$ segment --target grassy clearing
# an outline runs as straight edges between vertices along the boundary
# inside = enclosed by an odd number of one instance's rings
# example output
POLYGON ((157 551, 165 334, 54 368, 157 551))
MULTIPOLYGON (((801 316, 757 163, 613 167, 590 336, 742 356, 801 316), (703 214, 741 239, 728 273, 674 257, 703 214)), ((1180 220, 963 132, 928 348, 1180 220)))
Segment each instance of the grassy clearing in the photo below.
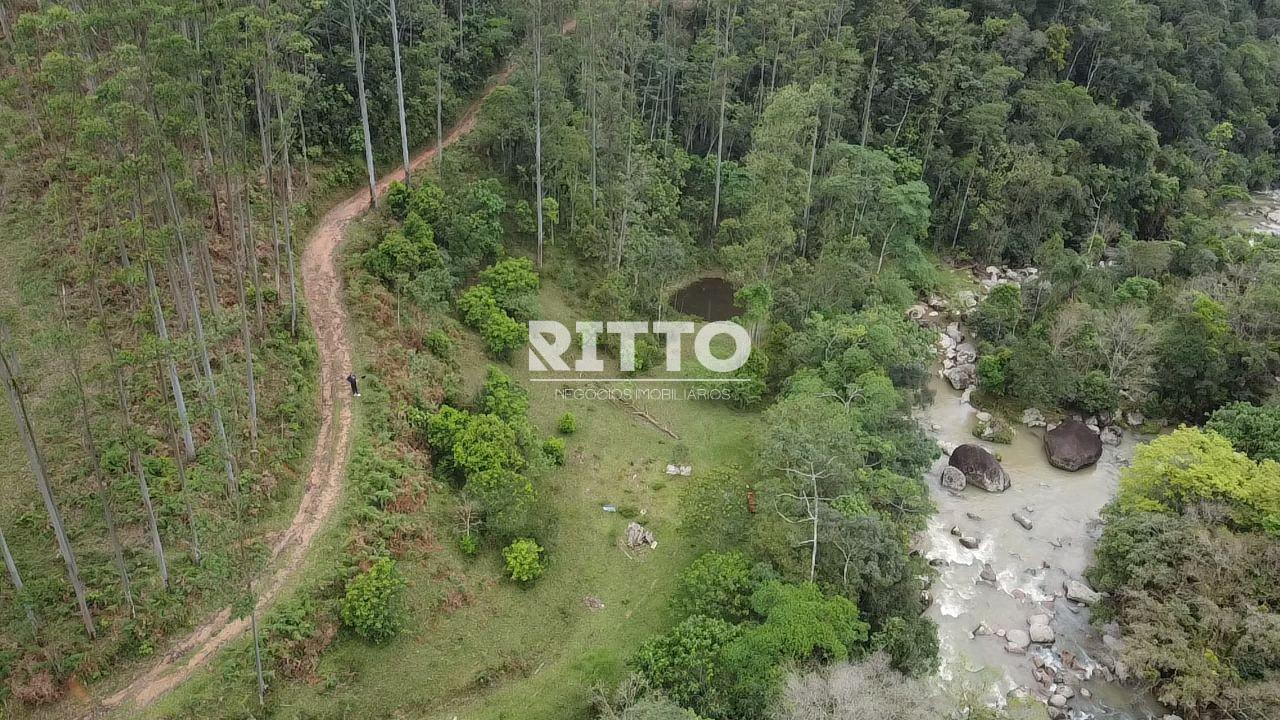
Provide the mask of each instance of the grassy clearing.
MULTIPOLYGON (((542 501, 558 518, 546 540, 548 572, 529 589, 503 579, 496 548, 485 548, 476 560, 466 560, 454 548, 447 493, 435 493, 423 522, 435 522, 439 545, 400 565, 410 581, 411 627, 400 639, 380 647, 345 638, 327 652, 319 668, 320 683, 277 688, 274 703, 279 717, 569 718, 583 716, 592 686, 614 682, 624 671, 624 661, 636 645, 671 624, 666 605, 677 573, 692 557, 680 536, 676 515, 681 479, 664 475, 665 464, 678 460, 694 465, 695 472, 748 458, 754 417, 719 403, 676 400, 641 403, 641 408, 681 437, 677 442, 614 401, 557 398, 553 384, 529 383, 523 356, 506 371, 525 382, 531 393, 531 419, 545 436, 553 434, 561 414, 574 412, 579 430, 568 438, 568 462, 539 482, 542 501), (646 524, 660 540, 657 550, 624 552, 620 539, 631 518, 646 524), (591 611, 583 601, 589 596, 602 600, 605 608, 591 611), (616 504, 619 513, 603 512, 604 504, 616 504)), ((459 350, 468 390, 478 388, 490 363, 471 336, 459 350)), ((550 285, 541 292, 543 316, 563 320, 580 319, 566 293, 550 285)))
MULTIPOLYGON (((530 383, 523 351, 511 367, 486 358, 477 337, 466 332, 456 348, 465 396, 472 396, 482 384, 487 367, 496 363, 530 389, 532 420, 543 436, 555 435, 559 418, 567 411, 576 415, 578 430, 567 439, 567 463, 538 481, 540 502, 554 520, 543 538, 548 570, 532 587, 520 587, 503 577, 499 549, 488 545, 472 560, 458 551, 453 492, 433 483, 425 507, 410 517, 430 539, 406 550, 399 565, 409 582, 410 623, 406 632, 387 645, 375 646, 344 634, 325 652, 311 682, 275 681, 266 715, 281 718, 520 718, 558 720, 585 716, 593 686, 612 684, 625 672, 624 662, 637 645, 672 624, 666 605, 677 574, 692 558, 692 549, 680 536, 677 512, 683 478, 664 475, 667 463, 693 464, 695 475, 723 464, 748 462, 757 415, 717 402, 679 399, 683 387, 674 385, 678 399, 638 402, 636 406, 681 437, 676 441, 616 401, 557 398, 555 383, 530 383), (620 540, 630 519, 645 523, 659 538, 657 550, 625 551, 620 540), (587 596, 602 600, 604 609, 588 609, 587 596), (605 504, 616 505, 617 513, 602 511, 605 504)), ((394 340, 396 323, 412 338, 417 321, 437 325, 438 318, 416 318, 364 297, 352 299, 359 365, 371 372, 358 413, 362 434, 384 423, 379 418, 397 411, 378 374, 415 372, 415 351, 394 340)), ((156 708, 151 717, 210 717, 210 707, 220 707, 222 717, 244 717, 255 711, 250 643, 246 640, 156 708)), ((325 536, 300 587, 325 584, 347 537, 339 525, 325 536)), ((541 316, 570 323, 590 316, 576 307, 578 294, 547 283, 540 294, 541 316)), ((367 227, 358 227, 348 250, 349 256, 365 245, 367 227)), ((421 386, 420 379, 411 377, 400 386, 421 386)))

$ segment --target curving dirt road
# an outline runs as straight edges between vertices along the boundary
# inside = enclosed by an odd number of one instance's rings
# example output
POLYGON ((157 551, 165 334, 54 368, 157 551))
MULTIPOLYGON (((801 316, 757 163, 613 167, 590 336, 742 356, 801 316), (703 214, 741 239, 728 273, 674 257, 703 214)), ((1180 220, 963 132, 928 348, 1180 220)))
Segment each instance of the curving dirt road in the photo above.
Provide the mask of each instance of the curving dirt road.
MULTIPOLYGON (((302 500, 289 526, 272 548, 267 572, 255 582, 258 615, 271 608, 304 565, 311 542, 326 525, 341 498, 350 447, 352 410, 344 378, 353 366, 347 313, 342 298, 342 281, 337 258, 349 224, 369 208, 368 188, 363 188, 330 209, 317 224, 305 245, 300 268, 309 317, 314 328, 320 360, 320 426, 302 500)), ((230 606, 200 625, 172 647, 158 663, 117 692, 102 700, 97 710, 143 710, 203 667, 222 649, 250 628, 248 618, 232 618, 230 606)), ((443 145, 453 144, 474 128, 480 104, 494 88, 508 80, 516 66, 509 63, 491 77, 478 98, 468 105, 444 138, 443 145)), ((410 168, 416 170, 436 159, 435 144, 412 158, 410 168)), ((404 180, 402 167, 382 178, 376 186, 380 198, 394 180, 404 180)), ((573 30, 572 20, 562 28, 563 33, 573 30)))

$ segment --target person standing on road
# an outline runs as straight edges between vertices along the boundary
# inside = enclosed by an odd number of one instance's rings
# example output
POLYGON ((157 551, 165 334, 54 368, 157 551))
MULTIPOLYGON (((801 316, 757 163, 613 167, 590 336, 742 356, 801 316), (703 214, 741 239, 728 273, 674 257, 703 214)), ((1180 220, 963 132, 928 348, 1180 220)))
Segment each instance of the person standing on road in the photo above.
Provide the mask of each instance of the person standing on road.
POLYGON ((358 387, 357 377, 353 373, 349 373, 346 378, 347 381, 350 386, 352 395, 355 397, 360 397, 360 393, 358 387))

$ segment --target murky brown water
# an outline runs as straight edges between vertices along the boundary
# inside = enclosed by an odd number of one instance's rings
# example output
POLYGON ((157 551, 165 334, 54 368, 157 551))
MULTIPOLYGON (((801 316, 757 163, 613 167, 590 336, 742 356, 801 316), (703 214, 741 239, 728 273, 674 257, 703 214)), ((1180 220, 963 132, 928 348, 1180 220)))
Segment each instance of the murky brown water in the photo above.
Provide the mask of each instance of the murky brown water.
POLYGON ((680 312, 696 316, 708 321, 724 321, 741 315, 742 309, 738 307, 735 301, 736 290, 730 282, 720 277, 705 277, 695 281, 677 291, 671 301, 673 307, 680 312))
MULTIPOLYGON (((1065 580, 1081 578, 1089 563, 1100 528, 1097 517, 1116 489, 1119 470, 1131 457, 1135 439, 1128 432, 1121 447, 1106 447, 1098 465, 1072 474, 1049 466, 1042 447, 1042 430, 1018 425, 1012 445, 979 443, 998 455, 1012 479, 1012 488, 997 495, 972 487, 955 496, 938 485, 938 476, 949 460, 945 455, 936 462, 927 479, 938 509, 920 546, 940 572, 932 588, 935 601, 927 613, 938 623, 943 661, 941 676, 945 682, 964 680, 990 683, 992 702, 1019 688, 1037 689, 1031 657, 1037 654, 1055 668, 1062 650, 1071 650, 1085 667, 1092 667, 1103 646, 1099 635, 1088 623, 1088 610, 1061 599, 1065 580), (1026 656, 1005 652, 1003 638, 994 635, 974 637, 973 630, 983 622, 992 630, 1027 629, 1027 618, 1040 612, 1052 615, 1057 638, 1053 645, 1033 646, 1026 656), (954 526, 981 541, 977 550, 966 550, 949 531, 954 526), (984 563, 989 563, 996 575, 996 585, 979 582, 984 563), (1030 532, 1011 519, 1013 512, 1023 512, 1034 522, 1030 532)), ((955 444, 977 442, 970 432, 976 410, 936 375, 931 384, 935 402, 918 413, 922 424, 940 441, 955 444)), ((1074 689, 1087 688, 1094 698, 1075 697, 1071 702, 1073 717, 1146 718, 1159 708, 1124 686, 1095 680, 1070 683, 1074 689)))
MULTIPOLYGON (((1042 445, 1042 430, 1015 424, 1016 437, 1010 446, 980 442, 970 434, 977 410, 936 374, 930 383, 935 400, 917 413, 922 424, 939 442, 953 445, 976 442, 997 454, 1012 479, 1012 488, 996 495, 971 487, 956 496, 940 486, 937 479, 949 460, 944 454, 932 467, 926 480, 938 509, 918 545, 939 571, 931 590, 935 600, 927 614, 938 623, 942 657, 941 680, 948 684, 963 680, 989 687, 988 702, 1000 703, 1011 692, 1026 688, 1042 699, 1045 694, 1033 677, 1033 657, 1040 657, 1050 668, 1059 669, 1062 650, 1073 652, 1084 668, 1095 668, 1104 652, 1099 632, 1089 624, 1089 609, 1062 599, 1064 581, 1082 578, 1101 530, 1099 512, 1115 493, 1121 469, 1130 461, 1137 438, 1128 430, 1120 447, 1106 447, 1097 465, 1072 474, 1049 466, 1042 445), (1027 617, 1049 613, 1057 637, 1052 645, 1032 645, 1026 656, 1006 653, 1004 639, 996 635, 975 636, 973 630, 984 623, 992 630, 1027 629, 1027 617), (953 526, 981 542, 976 550, 965 549, 951 533, 953 526), (1026 530, 1011 518, 1018 511, 1032 519, 1033 529, 1026 530), (980 581, 984 563, 989 564, 996 576, 995 585, 980 581)), ((1164 711, 1149 695, 1117 683, 1107 683, 1097 678, 1068 683, 1075 689, 1088 688, 1091 699, 1078 694, 1069 704, 1073 720, 1092 718, 1140 719, 1163 717, 1164 711)), ((1253 194, 1251 201, 1234 208, 1233 224, 1238 228, 1280 236, 1280 190, 1253 194)))

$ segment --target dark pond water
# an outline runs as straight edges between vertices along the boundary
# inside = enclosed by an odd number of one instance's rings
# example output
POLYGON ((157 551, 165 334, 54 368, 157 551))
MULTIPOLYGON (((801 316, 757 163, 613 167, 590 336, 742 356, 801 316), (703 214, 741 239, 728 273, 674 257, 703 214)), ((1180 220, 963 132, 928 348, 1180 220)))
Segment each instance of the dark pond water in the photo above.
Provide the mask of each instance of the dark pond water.
POLYGON ((725 279, 717 277, 706 277, 695 281, 676 292, 672 299, 672 304, 675 309, 683 313, 696 316, 708 321, 719 321, 728 320, 741 314, 743 310, 735 304, 734 297, 736 290, 734 286, 725 279))

